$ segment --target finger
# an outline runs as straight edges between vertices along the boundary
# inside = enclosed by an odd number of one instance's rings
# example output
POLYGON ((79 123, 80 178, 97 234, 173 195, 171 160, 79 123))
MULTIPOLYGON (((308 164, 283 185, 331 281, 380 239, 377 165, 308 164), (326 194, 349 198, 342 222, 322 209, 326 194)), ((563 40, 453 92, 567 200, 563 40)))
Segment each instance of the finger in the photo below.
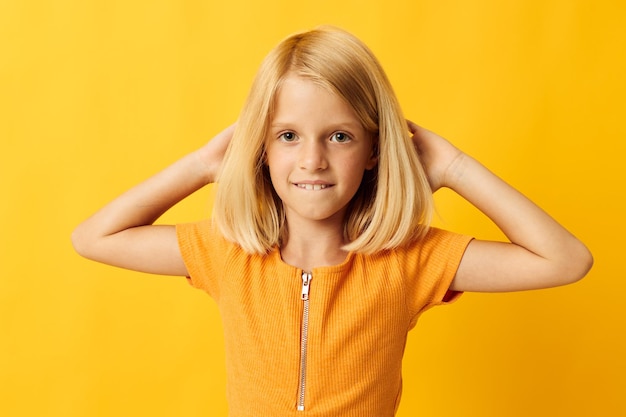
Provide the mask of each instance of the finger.
POLYGON ((413 134, 415 134, 419 128, 419 126, 413 122, 407 119, 408 120, 406 120, 409 131, 413 134))

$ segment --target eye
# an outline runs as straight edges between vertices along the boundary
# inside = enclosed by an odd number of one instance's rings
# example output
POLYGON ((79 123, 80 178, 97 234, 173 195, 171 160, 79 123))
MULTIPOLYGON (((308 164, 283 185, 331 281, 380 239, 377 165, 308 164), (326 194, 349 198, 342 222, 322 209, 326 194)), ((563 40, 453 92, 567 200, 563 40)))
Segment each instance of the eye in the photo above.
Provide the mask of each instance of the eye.
POLYGON ((340 143, 344 143, 350 141, 351 139, 346 133, 340 132, 336 132, 338 133, 334 133, 331 137, 331 141, 340 143))
POLYGON ((283 132, 279 137, 279 139, 285 142, 292 142, 297 139, 295 133, 291 132, 283 132))

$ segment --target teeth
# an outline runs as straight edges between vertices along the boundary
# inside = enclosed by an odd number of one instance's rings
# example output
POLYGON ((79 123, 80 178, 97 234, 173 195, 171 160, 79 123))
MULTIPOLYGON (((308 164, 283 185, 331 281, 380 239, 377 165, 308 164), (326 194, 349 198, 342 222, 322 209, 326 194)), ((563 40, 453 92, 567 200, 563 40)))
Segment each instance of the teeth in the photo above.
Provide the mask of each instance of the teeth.
POLYGON ((328 185, 322 184, 297 184, 298 187, 304 189, 309 190, 313 190, 315 191, 324 189, 328 187, 328 185))

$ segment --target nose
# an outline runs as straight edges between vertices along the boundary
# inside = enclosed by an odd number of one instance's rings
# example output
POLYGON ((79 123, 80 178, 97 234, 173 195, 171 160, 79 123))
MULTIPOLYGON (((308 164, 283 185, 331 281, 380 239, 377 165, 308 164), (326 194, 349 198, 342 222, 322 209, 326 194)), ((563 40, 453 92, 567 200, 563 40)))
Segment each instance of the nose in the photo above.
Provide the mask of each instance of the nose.
POLYGON ((327 150, 323 142, 315 140, 304 140, 300 149, 299 160, 300 167, 305 170, 314 171, 322 170, 328 168, 327 157, 327 150))

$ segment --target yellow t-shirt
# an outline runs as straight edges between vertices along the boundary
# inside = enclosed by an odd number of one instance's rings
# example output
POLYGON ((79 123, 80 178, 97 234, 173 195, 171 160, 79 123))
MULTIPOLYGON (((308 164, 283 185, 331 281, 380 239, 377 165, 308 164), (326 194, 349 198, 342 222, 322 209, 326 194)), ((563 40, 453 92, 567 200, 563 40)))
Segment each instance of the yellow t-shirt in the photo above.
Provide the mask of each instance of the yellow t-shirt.
POLYGON ((201 222, 177 226, 179 245, 193 285, 207 292, 217 303, 224 324, 229 415, 233 417, 254 416, 285 416, 382 417, 395 415, 401 393, 401 364, 408 331, 415 325, 420 314, 429 308, 452 300, 448 291, 470 237, 432 228, 424 239, 411 246, 370 256, 350 253, 342 264, 313 269, 308 287, 308 317, 304 316, 303 271, 282 261, 278 249, 266 255, 250 255, 237 245, 224 239, 209 219, 201 222), (305 331, 307 337, 304 355, 302 336, 305 331), (302 361, 306 366, 305 378, 302 378, 302 361), (298 405, 302 405, 305 411, 298 411, 298 405))

